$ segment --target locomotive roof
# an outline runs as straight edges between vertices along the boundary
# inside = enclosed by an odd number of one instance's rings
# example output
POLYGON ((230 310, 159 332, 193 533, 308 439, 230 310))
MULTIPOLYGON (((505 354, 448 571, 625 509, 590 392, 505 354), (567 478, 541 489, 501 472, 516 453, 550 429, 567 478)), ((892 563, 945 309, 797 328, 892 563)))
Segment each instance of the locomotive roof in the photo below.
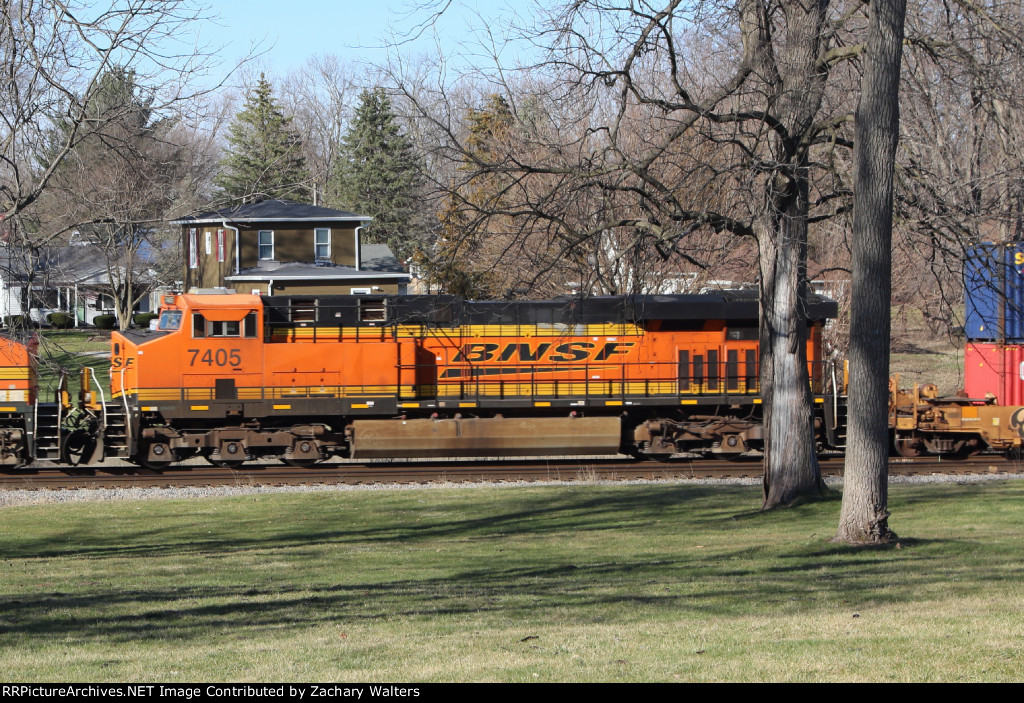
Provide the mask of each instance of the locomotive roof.
MULTIPOLYGON (((520 300, 472 301, 449 295, 416 295, 266 296, 261 298, 271 318, 280 312, 294 305, 310 306, 335 311, 333 317, 343 319, 345 310, 353 310, 371 300, 387 302, 388 321, 404 323, 473 324, 534 324, 557 323, 563 324, 689 320, 757 320, 759 311, 756 291, 724 291, 711 294, 677 295, 644 295, 579 297, 563 296, 549 300, 530 301, 520 300)), ((818 321, 836 317, 838 303, 822 296, 810 295, 806 319, 818 321)))

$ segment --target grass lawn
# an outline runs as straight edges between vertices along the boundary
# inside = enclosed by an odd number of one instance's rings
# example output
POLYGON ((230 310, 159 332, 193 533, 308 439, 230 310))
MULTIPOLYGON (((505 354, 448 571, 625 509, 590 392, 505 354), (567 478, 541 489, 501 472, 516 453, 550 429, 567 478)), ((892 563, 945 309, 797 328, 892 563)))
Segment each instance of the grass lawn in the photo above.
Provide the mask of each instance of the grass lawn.
POLYGON ((52 402, 62 369, 68 376, 72 399, 77 398, 80 369, 84 366, 93 367, 96 379, 101 385, 106 398, 110 400, 109 380, 110 358, 110 331, 93 329, 83 330, 66 330, 46 329, 40 331, 38 349, 40 358, 39 369, 39 389, 41 401, 52 402), (100 356, 101 352, 107 356, 100 356))
POLYGON ((677 681, 765 680, 1020 681, 1024 671, 1024 481, 1010 480, 983 484, 892 487, 892 527, 907 538, 898 547, 857 549, 833 544, 839 497, 785 511, 759 513, 759 488, 678 484, 484 487, 249 495, 244 497, 54 504, 0 508, 0 655, 8 681, 677 681))

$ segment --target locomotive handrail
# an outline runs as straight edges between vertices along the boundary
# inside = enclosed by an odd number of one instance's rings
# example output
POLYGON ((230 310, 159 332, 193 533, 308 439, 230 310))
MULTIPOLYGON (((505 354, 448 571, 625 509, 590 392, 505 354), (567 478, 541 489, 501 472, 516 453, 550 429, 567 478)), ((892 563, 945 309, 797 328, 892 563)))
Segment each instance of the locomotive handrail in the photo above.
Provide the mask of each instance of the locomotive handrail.
POLYGON ((830 372, 832 383, 831 387, 833 403, 833 418, 832 429, 834 430, 838 428, 838 393, 835 369, 835 362, 830 362, 830 372))
POLYGON ((126 368, 122 367, 120 371, 120 378, 122 393, 122 401, 125 411, 125 430, 127 439, 132 437, 131 428, 131 415, 127 400, 127 394, 125 391, 124 375, 125 375, 126 368))
MULTIPOLYGON (((89 377, 93 384, 95 385, 100 397, 100 406, 102 414, 102 427, 106 428, 107 424, 106 419, 106 408, 105 397, 101 387, 95 377, 95 373, 90 369, 89 377)), ((122 390, 124 387, 123 382, 123 374, 122 376, 122 390)), ((123 367, 121 371, 123 373, 125 369, 123 367)))
MULTIPOLYGON (((38 405, 38 394, 32 406, 32 420, 33 442, 33 450, 38 452, 38 448, 35 446, 38 441, 38 405)), ((61 409, 62 403, 57 402, 57 427, 58 449, 58 456, 60 456, 61 446, 60 448, 61 438, 60 426, 61 420, 61 409)), ((60 376, 64 376, 63 370, 60 376)))

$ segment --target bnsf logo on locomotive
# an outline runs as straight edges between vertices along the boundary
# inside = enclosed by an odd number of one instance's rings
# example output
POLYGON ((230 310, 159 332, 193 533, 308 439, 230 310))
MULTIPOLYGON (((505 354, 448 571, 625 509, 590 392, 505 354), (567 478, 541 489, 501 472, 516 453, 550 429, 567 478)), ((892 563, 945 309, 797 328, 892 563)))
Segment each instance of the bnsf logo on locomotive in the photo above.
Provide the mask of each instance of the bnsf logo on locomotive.
POLYGON ((528 343, 510 343, 503 345, 495 343, 468 343, 452 359, 452 363, 479 363, 496 361, 503 362, 515 361, 524 362, 596 362, 605 361, 614 356, 627 355, 636 342, 615 342, 609 341, 602 344, 591 342, 569 342, 556 345, 552 343, 541 343, 535 346, 528 343))

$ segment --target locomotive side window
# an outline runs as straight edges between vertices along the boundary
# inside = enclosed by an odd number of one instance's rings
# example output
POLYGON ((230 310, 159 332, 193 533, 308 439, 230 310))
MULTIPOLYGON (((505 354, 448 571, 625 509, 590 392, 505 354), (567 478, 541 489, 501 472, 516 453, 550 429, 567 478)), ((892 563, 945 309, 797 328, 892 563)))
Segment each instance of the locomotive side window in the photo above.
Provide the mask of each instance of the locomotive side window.
POLYGON ((180 328, 182 315, 182 311, 178 310, 166 310, 161 313, 158 324, 158 330, 167 331, 177 330, 180 328))
POLYGON ((214 337, 240 337, 240 321, 211 321, 209 324, 209 336, 214 337))
POLYGON ((218 321, 206 320, 201 313, 193 313, 193 338, 218 337, 236 337, 255 338, 257 334, 257 320, 256 311, 248 312, 244 319, 240 321, 218 321))

